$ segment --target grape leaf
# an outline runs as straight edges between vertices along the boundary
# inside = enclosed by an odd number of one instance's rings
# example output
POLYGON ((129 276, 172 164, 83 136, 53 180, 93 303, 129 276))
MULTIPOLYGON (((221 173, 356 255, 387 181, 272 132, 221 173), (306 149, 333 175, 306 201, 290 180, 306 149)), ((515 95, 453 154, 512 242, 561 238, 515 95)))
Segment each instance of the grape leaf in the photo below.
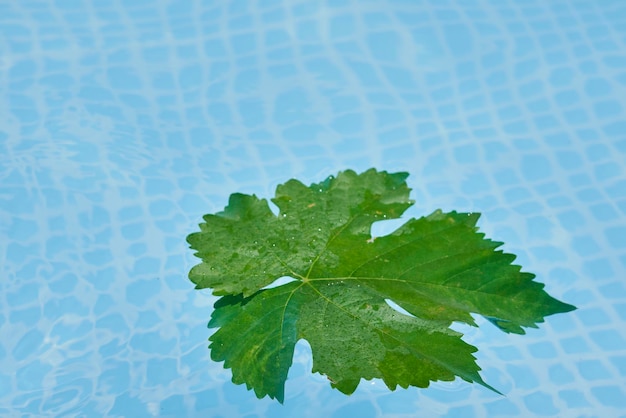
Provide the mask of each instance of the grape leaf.
POLYGON ((232 369, 234 383, 247 385, 260 398, 267 396, 284 402, 284 389, 296 342, 303 338, 311 345, 314 371, 326 376, 334 387, 346 394, 354 392, 361 379, 381 378, 389 388, 427 387, 430 381, 450 381, 458 377, 494 389, 482 380, 473 354, 477 349, 461 340, 461 334, 448 328, 453 321, 476 325, 471 313, 482 315, 504 332, 524 334, 524 327, 535 327, 548 315, 570 311, 576 308, 550 297, 531 274, 512 264, 515 256, 496 249, 503 244, 485 238, 476 227, 479 214, 436 211, 429 216, 409 220, 391 234, 373 238, 370 228, 375 221, 399 218, 410 205, 407 173, 387 173, 372 169, 360 174, 348 170, 309 187, 294 179, 278 186, 273 201, 281 212, 275 216, 265 199, 238 193, 232 194, 224 211, 205 216, 199 231, 186 238, 203 262, 191 269, 189 276, 198 288, 211 288, 220 299, 215 303, 209 326, 218 330, 210 337, 211 358, 232 369), (284 275, 295 280, 275 287, 268 286, 284 275), (392 301, 409 314, 393 308, 387 301, 392 301))

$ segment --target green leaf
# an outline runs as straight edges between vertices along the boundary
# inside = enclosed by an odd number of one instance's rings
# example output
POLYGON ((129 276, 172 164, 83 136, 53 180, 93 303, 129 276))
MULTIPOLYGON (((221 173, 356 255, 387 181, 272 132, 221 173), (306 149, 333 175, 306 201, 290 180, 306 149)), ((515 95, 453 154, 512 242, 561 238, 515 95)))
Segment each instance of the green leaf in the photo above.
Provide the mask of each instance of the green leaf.
POLYGON ((284 402, 284 386, 292 360, 295 344, 300 339, 306 339, 312 348, 313 370, 327 376, 332 386, 347 394, 354 392, 361 379, 381 378, 389 388, 427 387, 430 381, 450 381, 458 377, 494 389, 482 380, 473 354, 477 349, 461 340, 461 334, 448 328, 453 321, 476 325, 470 313, 482 315, 504 332, 524 334, 524 327, 535 327, 548 315, 570 311, 576 308, 550 297, 532 275, 512 263, 516 257, 496 249, 503 244, 485 238, 476 227, 479 214, 436 211, 429 216, 409 220, 391 234, 373 238, 370 230, 373 222, 398 218, 411 204, 405 173, 386 173, 372 169, 360 174, 347 170, 318 184, 307 186, 294 179, 278 186, 274 202, 280 211, 276 216, 265 199, 234 193, 223 212, 206 215, 199 231, 186 238, 203 262, 192 268, 189 276, 198 288, 212 288, 214 294, 222 297, 215 304, 209 327, 218 329, 210 338, 211 358, 232 369, 234 383, 247 385, 259 398, 269 396, 284 402), (267 287, 284 275, 296 280, 276 287, 267 287), (394 309, 387 301, 393 301, 410 315, 394 309))

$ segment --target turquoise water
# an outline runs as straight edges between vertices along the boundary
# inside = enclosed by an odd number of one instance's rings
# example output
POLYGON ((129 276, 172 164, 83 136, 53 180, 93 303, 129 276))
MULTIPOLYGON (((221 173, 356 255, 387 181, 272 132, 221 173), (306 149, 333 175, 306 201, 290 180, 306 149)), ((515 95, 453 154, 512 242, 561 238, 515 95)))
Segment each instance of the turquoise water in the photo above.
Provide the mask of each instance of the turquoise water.
POLYGON ((622 1, 281 1, 184 2, 121 0, 114 2, 4 0, 0 8, 0 416, 247 417, 613 417, 626 416, 626 32, 626 4, 622 1), (380 381, 364 382, 350 398, 330 389, 326 378, 312 374, 308 345, 298 345, 283 406, 230 383, 230 372, 209 359, 207 322, 215 299, 207 291, 195 291, 185 275, 196 262, 184 239, 207 213, 220 211, 233 191, 272 197, 276 185, 294 177, 311 184, 348 167, 360 172, 371 167, 412 173, 408 180, 417 204, 406 215, 419 216, 437 209, 482 212, 481 229, 515 255, 527 271, 535 272, 550 294, 579 308, 576 312, 548 317, 545 324, 524 336, 506 335, 479 317, 480 329, 461 328, 467 342, 479 347, 478 359, 485 380, 507 395, 503 397, 463 381, 433 383, 430 388, 388 391, 380 381))

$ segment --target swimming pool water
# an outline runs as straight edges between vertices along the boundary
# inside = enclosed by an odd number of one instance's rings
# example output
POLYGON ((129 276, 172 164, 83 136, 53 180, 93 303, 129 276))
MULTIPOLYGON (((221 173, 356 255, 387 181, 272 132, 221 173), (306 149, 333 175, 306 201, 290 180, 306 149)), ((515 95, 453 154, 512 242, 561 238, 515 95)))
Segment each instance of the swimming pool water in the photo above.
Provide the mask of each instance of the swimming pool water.
POLYGON ((626 4, 622 1, 533 0, 419 1, 149 1, 26 0, 0 2, 0 416, 152 417, 415 417, 626 417, 626 56, 626 4), (209 359, 207 324, 215 298, 205 291, 195 291, 185 275, 196 262, 184 239, 206 214, 222 210, 233 191, 272 197, 275 186, 293 177, 310 184, 346 168, 362 171, 369 168, 408 172, 416 203, 406 216, 419 216, 437 209, 481 212, 480 229, 519 257, 518 262, 545 284, 550 295, 580 308, 572 313, 553 316, 524 336, 505 335, 479 317, 480 328, 462 328, 466 341, 479 347, 478 359, 485 380, 507 395, 503 397, 462 381, 432 383, 431 388, 388 391, 380 381, 364 382, 350 398, 331 389, 323 376, 312 375, 308 345, 298 344, 283 406, 230 383, 230 372, 209 359))

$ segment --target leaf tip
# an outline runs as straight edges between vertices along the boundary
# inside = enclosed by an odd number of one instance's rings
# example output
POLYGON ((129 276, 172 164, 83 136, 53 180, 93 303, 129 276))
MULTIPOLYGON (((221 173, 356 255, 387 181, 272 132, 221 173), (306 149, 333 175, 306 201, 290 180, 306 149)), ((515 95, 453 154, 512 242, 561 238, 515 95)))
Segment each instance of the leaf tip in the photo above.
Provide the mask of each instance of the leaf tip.
POLYGON ((492 386, 488 384, 481 379, 481 381, 477 382, 478 383, 484 387, 502 396, 506 397, 506 395, 498 390, 492 386))

